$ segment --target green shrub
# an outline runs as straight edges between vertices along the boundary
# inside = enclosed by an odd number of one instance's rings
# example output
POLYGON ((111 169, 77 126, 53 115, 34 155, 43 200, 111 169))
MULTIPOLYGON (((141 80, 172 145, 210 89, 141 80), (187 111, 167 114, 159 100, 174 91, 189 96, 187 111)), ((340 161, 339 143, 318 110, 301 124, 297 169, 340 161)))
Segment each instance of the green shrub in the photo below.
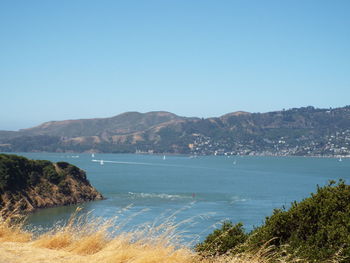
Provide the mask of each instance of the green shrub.
POLYGON ((29 173, 28 181, 28 185, 33 186, 34 186, 40 182, 40 178, 41 174, 40 173, 36 171, 33 171, 29 173))
POLYGON ((70 167, 70 164, 66 162, 58 162, 56 163, 59 168, 64 169, 66 169, 69 165, 70 167))
POLYGON ((336 262, 350 262, 350 186, 346 185, 344 181, 340 180, 337 185, 334 180, 324 187, 317 187, 317 192, 310 197, 305 199, 300 202, 294 202, 288 210, 284 209, 275 209, 272 216, 267 217, 264 224, 245 236, 242 230, 242 225, 238 224, 234 226, 230 223, 225 223, 220 230, 216 230, 210 234, 204 242, 197 245, 196 250, 201 252, 205 251, 208 255, 215 253, 221 254, 230 251, 235 252, 234 248, 241 243, 245 242, 244 249, 257 249, 267 243, 275 246, 276 252, 280 252, 285 249, 288 254, 296 257, 305 259, 309 262, 328 262, 338 255, 342 257, 336 262), (230 232, 231 227, 236 227, 235 231, 230 232))
POLYGON ((46 160, 30 160, 33 162, 37 165, 42 168, 48 166, 52 164, 50 161, 46 160))
POLYGON ((69 165, 66 171, 67 171, 68 174, 74 177, 85 181, 86 180, 87 180, 85 172, 81 170, 77 167, 72 165, 69 165))
POLYGON ((317 188, 317 192, 299 203, 295 201, 288 211, 282 210, 275 210, 272 216, 267 218, 264 225, 254 230, 251 234, 251 244, 257 246, 272 239, 271 243, 279 247, 284 244, 288 244, 288 252, 292 254, 297 252, 297 256, 305 258, 311 261, 319 262, 329 259, 342 250, 342 255, 350 259, 350 186, 341 180, 337 185, 333 180, 326 186, 317 188))
POLYGON ((54 166, 51 164, 43 168, 44 177, 50 181, 51 182, 55 184, 56 184, 60 183, 63 179, 63 174, 59 174, 56 170, 54 166))
POLYGON ((31 165, 26 158, 20 156, 0 154, 0 192, 6 191, 10 189, 21 190, 27 186, 27 174, 31 169, 31 165))
POLYGON ((65 174, 72 176, 79 179, 86 180, 87 180, 86 177, 85 173, 77 167, 66 162, 57 162, 57 166, 63 170, 65 174))
POLYGON ((244 231, 242 223, 237 223, 239 224, 234 225, 230 222, 226 221, 222 225, 220 229, 216 229, 213 233, 209 234, 203 242, 198 244, 195 248, 196 251, 201 253, 202 255, 209 256, 221 255, 226 253, 234 249, 239 245, 243 244, 247 239, 248 235, 244 231))

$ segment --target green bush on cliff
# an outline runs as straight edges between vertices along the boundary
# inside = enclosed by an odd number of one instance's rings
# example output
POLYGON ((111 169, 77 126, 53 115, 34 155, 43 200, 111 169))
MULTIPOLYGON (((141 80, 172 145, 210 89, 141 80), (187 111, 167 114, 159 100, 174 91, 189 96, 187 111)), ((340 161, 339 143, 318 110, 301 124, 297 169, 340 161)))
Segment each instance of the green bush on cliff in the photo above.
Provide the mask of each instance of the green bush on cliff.
POLYGON ((213 231, 213 233, 209 234, 203 242, 196 245, 196 251, 202 253, 206 256, 212 256, 221 255, 226 253, 234 249, 239 245, 243 243, 247 240, 248 235, 244 231, 242 223, 239 223, 235 225, 228 221, 227 221, 222 224, 221 228, 213 231))
POLYGON ((29 187, 39 184, 42 177, 57 185, 61 183, 62 191, 66 192, 67 188, 66 184, 62 183, 68 174, 82 180, 86 180, 86 175, 78 168, 68 163, 61 162, 56 165, 62 169, 57 172, 53 163, 45 160, 30 160, 21 156, 4 154, 0 154, 0 193, 8 191, 20 191, 29 187))
MULTIPOLYGON (((316 193, 300 202, 293 202, 289 210, 281 209, 276 209, 272 216, 266 218, 265 223, 248 234, 248 239, 245 247, 253 248, 257 248, 268 242, 276 247, 276 250, 282 249, 286 249, 288 253, 307 260, 311 262, 324 262, 339 254, 344 258, 339 262, 349 262, 350 256, 350 186, 341 181, 337 184, 332 180, 329 184, 323 187, 318 187, 316 193)), ((214 232, 211 236, 216 236, 219 247, 219 252, 224 253, 231 250, 239 244, 233 243, 229 237, 220 232, 225 231, 234 238, 238 235, 234 232, 230 233, 227 228, 223 226, 219 232, 214 232)), ((203 252, 200 248, 206 248, 207 252, 210 252, 211 239, 210 234, 205 241, 197 246, 197 250, 203 252)), ((246 240, 242 239, 242 243, 246 240)))
POLYGON ((45 178, 49 180, 51 182, 57 184, 61 181, 61 177, 59 175, 56 171, 55 167, 52 165, 48 165, 43 168, 43 173, 45 178))
POLYGON ((31 163, 27 162, 27 159, 23 157, 11 155, 0 154, 0 191, 4 192, 9 189, 14 189, 19 190, 25 188, 27 185, 28 171, 30 171, 31 163))
POLYGON ((317 187, 317 192, 299 203, 294 202, 288 211, 279 210, 275 210, 273 215, 267 219, 264 225, 254 230, 252 234, 252 244, 260 244, 275 237, 272 243, 278 247, 284 244, 289 244, 288 250, 291 252, 298 250, 298 255, 316 262, 328 259, 342 250, 342 255, 350 258, 350 186, 341 181, 337 184, 332 180, 326 187, 317 187))
POLYGON ((72 176, 76 178, 78 178, 82 180, 87 180, 86 175, 84 172, 77 167, 66 162, 58 162, 56 163, 59 168, 63 170, 63 172, 72 176))
POLYGON ((39 183, 40 181, 40 176, 41 176, 40 172, 36 171, 33 171, 29 173, 28 183, 29 185, 33 185, 33 186, 39 183))

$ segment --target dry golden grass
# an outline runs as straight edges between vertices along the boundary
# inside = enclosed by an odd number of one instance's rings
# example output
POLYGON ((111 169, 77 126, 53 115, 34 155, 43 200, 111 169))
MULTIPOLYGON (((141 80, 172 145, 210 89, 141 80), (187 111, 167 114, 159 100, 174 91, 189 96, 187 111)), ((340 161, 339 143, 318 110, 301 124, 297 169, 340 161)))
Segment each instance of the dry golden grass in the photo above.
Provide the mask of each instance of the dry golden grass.
POLYGON ((249 253, 245 253, 233 256, 225 255, 219 257, 205 258, 201 257, 190 249, 178 244, 172 244, 169 239, 173 240, 173 237, 169 238, 174 233, 174 229, 167 224, 164 226, 153 226, 144 231, 140 230, 116 235, 110 228, 115 225, 113 221, 104 221, 100 219, 89 220, 85 217, 79 217, 75 214, 65 226, 58 226, 43 234, 36 236, 32 233, 27 232, 22 230, 22 224, 14 224, 9 220, 0 220, 0 263, 25 263, 29 262, 42 263, 50 262, 61 263, 98 263, 159 263, 163 262, 168 263, 267 263, 272 261, 281 263, 288 262, 297 262, 291 260, 285 256, 277 255, 272 252, 271 247, 266 246, 257 251, 249 253), (165 227, 165 231, 160 231, 160 227, 165 227))
POLYGON ((106 221, 99 219, 90 220, 87 216, 77 216, 76 212, 65 226, 57 226, 45 233, 36 236, 32 233, 22 230, 22 224, 10 223, 14 220, 0 220, 0 263, 4 262, 8 263, 27 262, 78 262, 91 263, 89 262, 114 263, 154 263, 158 262, 181 263, 194 263, 195 254, 190 249, 176 245, 171 245, 166 239, 166 234, 169 234, 169 230, 161 232, 164 234, 156 236, 157 235, 151 235, 160 230, 156 227, 142 231, 138 230, 133 232, 115 235, 111 229, 115 224, 112 220, 106 221))
POLYGON ((1 217, 0 218, 0 242, 20 242, 18 243, 26 242, 30 241, 32 237, 32 233, 26 232, 22 230, 22 223, 20 222, 14 223, 12 222, 16 219, 12 218, 13 219, 9 218, 5 219, 1 217))
POLYGON ((273 246, 269 246, 266 244, 259 249, 250 252, 246 252, 238 254, 232 255, 226 255, 218 256, 210 258, 203 259, 200 263, 298 263, 307 263, 307 262, 290 256, 290 255, 279 252, 278 253, 274 251, 273 246))

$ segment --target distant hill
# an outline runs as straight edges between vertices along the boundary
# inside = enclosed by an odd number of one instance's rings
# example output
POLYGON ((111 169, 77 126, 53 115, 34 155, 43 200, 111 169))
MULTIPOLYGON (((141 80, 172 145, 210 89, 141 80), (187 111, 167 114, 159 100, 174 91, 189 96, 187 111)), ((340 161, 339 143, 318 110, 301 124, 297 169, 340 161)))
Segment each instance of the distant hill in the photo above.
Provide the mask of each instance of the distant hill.
POLYGON ((31 212, 38 208, 43 208, 61 205, 75 204, 83 202, 102 199, 102 195, 94 188, 90 184, 86 177, 85 172, 70 164, 64 162, 52 163, 48 161, 40 160, 32 160, 19 156, 14 155, 0 154, 0 215, 6 216, 12 213, 18 213, 31 212))
POLYGON ((167 112, 160 112, 151 112, 143 114, 138 112, 128 112, 109 118, 84 119, 78 120, 53 121, 44 123, 36 127, 20 130, 20 132, 29 135, 43 135, 58 136, 71 137, 90 136, 117 135, 122 135, 135 133, 144 131, 152 127, 166 123, 176 122, 185 120, 186 118, 177 116, 177 115, 167 112))
POLYGON ((331 109, 318 109, 312 106, 264 113, 251 113, 240 111, 226 114, 216 118, 193 118, 181 117, 171 113, 162 111, 145 113, 131 112, 124 113, 110 118, 72 120, 48 122, 33 128, 23 129, 17 132, 0 131, 0 151, 18 151, 83 152, 102 152, 125 153, 143 152, 156 153, 180 153, 196 155, 208 154, 257 155, 345 156, 350 155, 350 106, 331 109))

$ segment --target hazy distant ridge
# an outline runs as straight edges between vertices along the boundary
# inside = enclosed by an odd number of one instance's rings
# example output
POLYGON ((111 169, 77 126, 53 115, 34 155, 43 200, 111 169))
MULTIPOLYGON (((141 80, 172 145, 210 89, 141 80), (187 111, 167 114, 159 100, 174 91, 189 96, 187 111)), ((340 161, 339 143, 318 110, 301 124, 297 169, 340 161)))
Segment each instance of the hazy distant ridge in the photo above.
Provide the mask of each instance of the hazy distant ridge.
POLYGON ((107 118, 84 119, 76 120, 53 121, 44 123, 36 127, 20 130, 27 134, 39 135, 62 136, 66 137, 89 136, 99 136, 104 133, 111 134, 129 134, 146 130, 153 126, 168 122, 185 120, 186 118, 178 116, 172 113, 160 111, 155 112, 142 113, 136 112, 127 112, 113 117, 107 118))
POLYGON ((35 127, 14 132, 0 131, 0 151, 70 151, 83 152, 87 151, 104 152, 162 152, 197 154, 208 154, 293 155, 350 155, 350 106, 340 108, 330 109, 316 109, 312 107, 307 107, 264 113, 232 112, 216 118, 190 118, 178 116, 172 113, 161 111, 144 113, 134 112, 128 112, 109 118, 103 118, 57 121, 47 122, 35 127))

